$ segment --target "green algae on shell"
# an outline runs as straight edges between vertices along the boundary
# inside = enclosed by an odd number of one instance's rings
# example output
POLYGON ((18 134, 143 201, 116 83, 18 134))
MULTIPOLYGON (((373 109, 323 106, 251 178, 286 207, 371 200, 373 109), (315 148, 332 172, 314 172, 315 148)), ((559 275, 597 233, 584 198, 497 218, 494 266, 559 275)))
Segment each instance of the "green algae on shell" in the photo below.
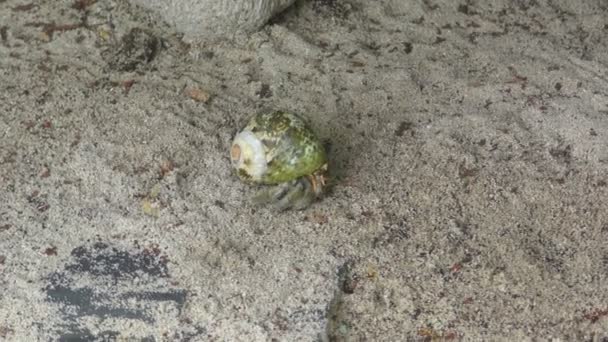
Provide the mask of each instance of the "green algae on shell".
POLYGON ((264 184, 278 184, 294 180, 302 177, 312 175, 316 172, 327 168, 327 157, 324 147, 305 120, 299 115, 283 111, 275 111, 254 115, 242 131, 237 134, 231 148, 231 159, 239 177, 246 182, 264 184))

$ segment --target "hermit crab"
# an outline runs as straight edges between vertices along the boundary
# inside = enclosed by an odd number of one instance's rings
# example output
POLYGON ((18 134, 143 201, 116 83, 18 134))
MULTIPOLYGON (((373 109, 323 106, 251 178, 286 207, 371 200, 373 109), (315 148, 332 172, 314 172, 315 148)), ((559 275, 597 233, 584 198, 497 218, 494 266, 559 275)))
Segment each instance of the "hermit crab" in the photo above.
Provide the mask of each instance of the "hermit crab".
POLYGON ((316 199, 321 197, 325 188, 328 163, 326 152, 321 142, 313 132, 306 120, 300 115, 284 111, 268 111, 254 115, 240 132, 236 134, 231 146, 230 155, 232 164, 239 178, 243 181, 250 184, 259 185, 259 190, 252 200, 257 204, 270 204, 279 210, 292 209, 301 210, 306 208, 316 199))

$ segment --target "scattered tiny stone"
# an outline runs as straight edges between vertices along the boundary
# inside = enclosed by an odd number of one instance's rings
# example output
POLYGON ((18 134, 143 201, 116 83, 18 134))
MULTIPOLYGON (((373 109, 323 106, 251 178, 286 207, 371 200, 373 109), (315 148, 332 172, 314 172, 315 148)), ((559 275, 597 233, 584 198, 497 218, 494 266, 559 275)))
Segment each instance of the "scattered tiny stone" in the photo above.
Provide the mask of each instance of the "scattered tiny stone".
POLYGON ((172 161, 170 160, 164 160, 160 165, 160 172, 161 178, 165 177, 168 174, 174 170, 174 165, 172 161))
POLYGON ((45 166, 41 171, 40 173, 40 177, 43 178, 48 178, 50 175, 50 170, 49 168, 45 166))
POLYGON ((48 256, 56 256, 57 254, 57 247, 53 246, 52 246, 45 249, 44 254, 48 256))

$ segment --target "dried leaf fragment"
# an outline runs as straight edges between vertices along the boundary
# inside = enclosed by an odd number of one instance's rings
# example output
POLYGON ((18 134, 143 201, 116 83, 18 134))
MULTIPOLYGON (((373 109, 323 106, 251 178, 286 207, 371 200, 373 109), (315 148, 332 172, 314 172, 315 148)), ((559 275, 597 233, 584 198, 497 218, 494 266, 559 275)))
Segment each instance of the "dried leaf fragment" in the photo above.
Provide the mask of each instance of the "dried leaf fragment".
POLYGON ((201 102, 206 103, 208 102, 211 96, 208 92, 199 88, 190 88, 186 90, 186 95, 192 99, 197 102, 201 102))

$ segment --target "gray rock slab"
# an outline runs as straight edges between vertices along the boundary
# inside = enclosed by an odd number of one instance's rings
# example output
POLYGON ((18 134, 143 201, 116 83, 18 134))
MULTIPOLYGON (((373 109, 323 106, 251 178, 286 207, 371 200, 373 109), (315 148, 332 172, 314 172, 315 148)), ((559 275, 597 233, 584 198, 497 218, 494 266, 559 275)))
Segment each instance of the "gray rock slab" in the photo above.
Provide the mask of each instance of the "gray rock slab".
POLYGON ((208 41, 229 38, 239 31, 252 32, 260 28, 273 16, 291 5, 296 0, 258 0, 254 1, 248 0, 130 0, 131 2, 153 11, 178 30, 184 33, 187 38, 208 41))

